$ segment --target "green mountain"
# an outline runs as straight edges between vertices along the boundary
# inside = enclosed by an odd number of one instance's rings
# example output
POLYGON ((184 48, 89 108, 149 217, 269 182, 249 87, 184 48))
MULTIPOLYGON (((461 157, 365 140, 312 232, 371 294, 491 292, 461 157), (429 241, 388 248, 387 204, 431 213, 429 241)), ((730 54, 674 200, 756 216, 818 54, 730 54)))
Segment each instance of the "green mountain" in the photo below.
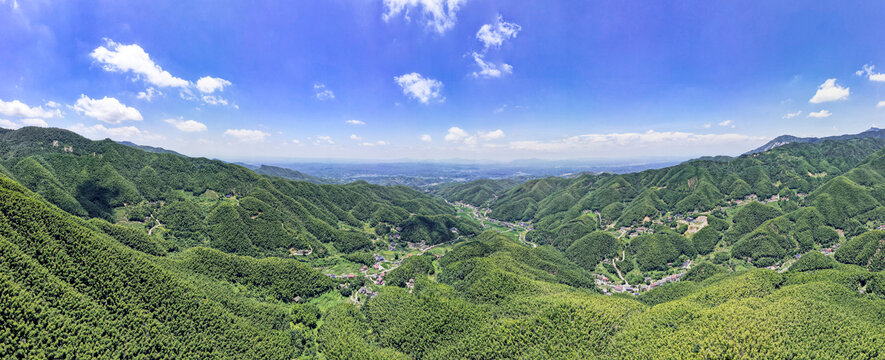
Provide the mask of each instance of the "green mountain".
POLYGON ((501 194, 507 190, 524 182, 529 179, 523 178, 506 178, 504 179, 481 179, 462 183, 458 182, 446 183, 440 185, 432 189, 432 193, 440 196, 450 201, 459 201, 476 206, 481 206, 495 199, 501 194))
POLYGON ((873 359, 885 356, 885 231, 874 230, 885 223, 885 140, 870 138, 791 144, 735 158, 705 158, 662 169, 619 175, 605 174, 531 180, 521 184, 481 182, 440 193, 491 207, 491 218, 404 187, 387 187, 365 184, 321 185, 258 174, 244 167, 213 160, 150 152, 109 141, 91 141, 59 129, 24 128, 0 133, 0 338, 2 358, 469 359, 778 358, 873 359))
POLYGON ((846 140, 860 138, 885 138, 885 129, 880 129, 872 126, 870 129, 857 134, 850 134, 817 138, 819 137, 798 137, 790 135, 782 135, 755 149, 746 153, 749 154, 764 152, 789 143, 815 143, 832 140, 846 140))
POLYGON ((332 179, 320 178, 305 173, 290 169, 266 165, 261 165, 257 167, 248 167, 253 171, 261 175, 274 176, 295 181, 305 181, 317 184, 334 184, 339 182, 332 179))

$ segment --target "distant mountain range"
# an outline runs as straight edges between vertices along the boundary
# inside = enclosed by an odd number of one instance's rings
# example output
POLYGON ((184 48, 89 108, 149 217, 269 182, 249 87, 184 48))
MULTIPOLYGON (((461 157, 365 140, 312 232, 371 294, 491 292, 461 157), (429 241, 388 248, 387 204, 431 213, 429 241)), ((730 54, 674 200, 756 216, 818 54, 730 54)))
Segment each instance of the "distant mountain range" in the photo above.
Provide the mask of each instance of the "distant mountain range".
POLYGON ((846 140, 860 138, 877 138, 881 139, 885 138, 885 129, 873 127, 858 134, 848 134, 835 136, 821 137, 798 137, 790 135, 783 135, 779 136, 762 146, 750 151, 744 154, 750 154, 764 152, 775 148, 781 146, 792 143, 816 143, 829 140, 846 140))

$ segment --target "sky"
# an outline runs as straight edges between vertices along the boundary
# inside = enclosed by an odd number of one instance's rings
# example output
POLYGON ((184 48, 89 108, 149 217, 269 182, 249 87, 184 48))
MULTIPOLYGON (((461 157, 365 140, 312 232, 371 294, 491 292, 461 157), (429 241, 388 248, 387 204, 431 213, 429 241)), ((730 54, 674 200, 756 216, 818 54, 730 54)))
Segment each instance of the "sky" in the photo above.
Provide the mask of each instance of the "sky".
POLYGON ((885 1, 497 1, 465 0, 191 1, 86 1, 0 0, 0 127, 47 126, 69 129, 92 139, 110 138, 172 149, 188 155, 236 161, 276 161, 313 159, 410 160, 620 159, 683 158, 706 155, 738 155, 779 135, 820 136, 859 132, 885 122, 885 1))

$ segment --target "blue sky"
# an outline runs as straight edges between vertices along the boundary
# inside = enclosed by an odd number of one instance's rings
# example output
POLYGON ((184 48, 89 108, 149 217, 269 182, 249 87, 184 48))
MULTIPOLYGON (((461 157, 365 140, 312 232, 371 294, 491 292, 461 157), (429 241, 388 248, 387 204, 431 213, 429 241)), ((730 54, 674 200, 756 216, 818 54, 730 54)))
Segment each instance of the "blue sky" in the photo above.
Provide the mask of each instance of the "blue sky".
POLYGON ((170 148, 191 155, 235 160, 340 159, 604 159, 739 154, 781 134, 817 136, 857 132, 885 122, 885 74, 884 2, 746 1, 536 1, 422 0, 237 2, 203 1, 107 2, 0 0, 0 128, 32 125, 68 128, 91 138, 110 138, 170 148))

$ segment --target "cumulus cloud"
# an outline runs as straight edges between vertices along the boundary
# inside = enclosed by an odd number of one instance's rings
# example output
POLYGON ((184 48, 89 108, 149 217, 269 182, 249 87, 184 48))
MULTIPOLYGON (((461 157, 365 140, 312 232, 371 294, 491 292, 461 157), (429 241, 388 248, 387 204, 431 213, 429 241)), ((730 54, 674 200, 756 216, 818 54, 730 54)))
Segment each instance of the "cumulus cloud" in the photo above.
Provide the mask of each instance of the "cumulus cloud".
POLYGON ((73 109, 86 116, 91 117, 103 122, 111 124, 118 124, 124 121, 139 121, 143 120, 142 116, 138 110, 132 107, 128 107, 121 103, 115 98, 105 97, 101 99, 92 99, 81 93, 81 96, 73 106, 73 109))
POLYGON ((427 28, 440 34, 444 33, 455 25, 457 19, 456 14, 459 9, 467 0, 384 0, 383 2, 386 12, 382 15, 382 19, 386 22, 395 17, 402 15, 407 22, 411 21, 412 11, 416 12, 420 12, 423 22, 427 28))
POLYGON ((732 120, 724 120, 726 121, 719 122, 718 125, 724 127, 729 127, 734 128, 735 126, 732 120))
POLYGON ((423 142, 428 142, 428 143, 432 142, 432 138, 431 135, 427 134, 422 134, 419 139, 423 142))
POLYGON ((216 91, 223 91, 224 87, 232 85, 233 84, 229 81, 221 78, 217 78, 209 76, 206 76, 201 78, 196 82, 196 86, 199 91, 206 94, 210 94, 216 91))
POLYGON ((387 141, 379 140, 375 142, 364 142, 359 145, 364 146, 370 146, 368 147, 375 146, 382 146, 390 144, 387 141))
POLYGON ((207 130, 207 126, 205 124, 198 122, 194 120, 186 120, 170 118, 163 121, 175 127, 179 130, 185 132, 202 132, 207 130))
POLYGON ((126 73, 129 72, 149 83, 161 88, 168 87, 187 88, 190 84, 188 81, 174 76, 164 70, 151 59, 148 53, 145 52, 143 48, 136 44, 125 45, 117 43, 109 39, 105 39, 106 43, 105 46, 100 46, 92 51, 90 55, 97 63, 101 64, 105 71, 126 73))
POLYGON ((81 123, 78 123, 68 128, 68 129, 86 137, 93 139, 99 139, 110 138, 116 140, 124 140, 141 141, 160 138, 138 128, 133 126, 107 127, 101 124, 97 124, 92 126, 87 126, 81 123))
POLYGON ((0 127, 8 129, 18 129, 25 126, 46 127, 50 126, 45 120, 37 118, 26 118, 15 121, 4 119, 0 119, 0 127))
POLYGON ((480 139, 489 141, 490 140, 495 140, 504 138, 505 136, 504 132, 501 129, 497 129, 497 130, 489 132, 485 132, 479 131, 477 135, 481 138, 480 139))
POLYGON ((471 136, 464 130, 458 127, 450 127, 444 139, 450 142, 462 142, 471 136))
POLYGON ((476 63, 480 67, 480 71, 471 73, 476 78, 497 78, 507 74, 512 74, 512 66, 505 63, 496 64, 485 61, 483 55, 474 52, 472 55, 476 63))
POLYGON ((885 73, 875 73, 873 65, 864 65, 862 69, 857 71, 856 74, 859 76, 867 75, 868 79, 872 81, 881 82, 885 82, 885 73))
POLYGON ((796 117, 800 115, 801 115, 802 111, 795 111, 797 112, 789 113, 787 114, 782 117, 782 119, 788 119, 796 117))
POLYGON ((326 88, 325 84, 315 84, 314 86, 315 94, 316 98, 321 101, 331 100, 335 98, 334 92, 331 90, 326 88))
POLYGON ((241 142, 253 143, 258 142, 263 142, 270 134, 266 132, 260 130, 244 129, 227 129, 224 133, 225 136, 233 137, 234 138, 241 142))
POLYGON ((358 120, 352 119, 350 120, 346 120, 345 123, 351 125, 365 125, 365 122, 358 120))
MULTIPOLYGON (((36 106, 32 107, 25 104, 18 100, 6 101, 0 99, 0 114, 7 116, 13 117, 42 118, 46 119, 56 117, 61 117, 61 112, 57 109, 51 110, 45 109, 41 106, 36 106)), ((54 102, 48 102, 47 107, 52 108, 56 108, 58 104, 54 102)))
POLYGON ((712 124, 708 123, 705 124, 701 127, 708 129, 712 127, 712 124))
POLYGON ((317 137, 316 135, 316 139, 314 142, 315 145, 326 144, 334 144, 334 143, 333 139, 329 136, 323 135, 318 135, 317 137))
POLYGON ((424 77, 416 72, 394 77, 394 81, 402 88, 404 94, 409 97, 416 99, 422 103, 427 104, 432 100, 444 101, 445 99, 441 94, 441 90, 443 86, 442 82, 434 79, 424 77))
POLYGON ((484 44, 484 48, 487 49, 491 47, 500 47, 504 41, 516 37, 518 33, 521 29, 520 25, 503 21, 502 15, 498 15, 495 24, 486 24, 480 27, 475 37, 484 44))
POLYGON ((451 127, 444 138, 446 141, 459 144, 471 146, 475 145, 480 141, 492 141, 501 139, 505 137, 503 130, 499 129, 487 132, 482 131, 478 131, 474 134, 471 134, 464 130, 458 127, 451 127))
POLYGON ((808 101, 811 103, 820 103, 841 100, 847 98, 849 95, 849 87, 842 87, 836 84, 836 79, 832 78, 827 80, 822 84, 821 84, 813 97, 808 101))
POLYGON ((828 117, 832 115, 832 113, 827 110, 824 109, 817 112, 813 112, 809 113, 808 117, 813 118, 824 118, 828 117))
POLYGON ((203 94, 202 99, 205 103, 212 105, 228 105, 228 101, 225 99, 219 96, 211 95, 204 95, 203 94))
POLYGON ((743 142, 764 140, 764 137, 754 137, 737 134, 701 134, 671 131, 665 132, 659 132, 652 130, 642 133, 625 133, 589 134, 567 137, 562 139, 550 141, 514 141, 509 143, 509 148, 516 150, 547 151, 553 152, 591 150, 599 150, 610 151, 614 148, 628 148, 632 149, 643 147, 656 146, 660 148, 665 148, 696 145, 717 145, 725 143, 743 143, 743 142))
POLYGON ((885 101, 880 101, 877 103, 877 107, 879 108, 881 108, 885 107, 885 101))
POLYGON ((4 119, 0 119, 0 128, 11 129, 17 129, 21 127, 20 125, 10 120, 4 119))
POLYGON ((153 97, 156 96, 162 96, 163 94, 162 92, 152 87, 150 87, 143 91, 138 93, 136 97, 139 99, 145 100, 149 102, 152 101, 153 97))
POLYGON ((355 134, 351 134, 353 135, 350 135, 350 139, 353 140, 362 140, 362 137, 359 136, 355 134))

